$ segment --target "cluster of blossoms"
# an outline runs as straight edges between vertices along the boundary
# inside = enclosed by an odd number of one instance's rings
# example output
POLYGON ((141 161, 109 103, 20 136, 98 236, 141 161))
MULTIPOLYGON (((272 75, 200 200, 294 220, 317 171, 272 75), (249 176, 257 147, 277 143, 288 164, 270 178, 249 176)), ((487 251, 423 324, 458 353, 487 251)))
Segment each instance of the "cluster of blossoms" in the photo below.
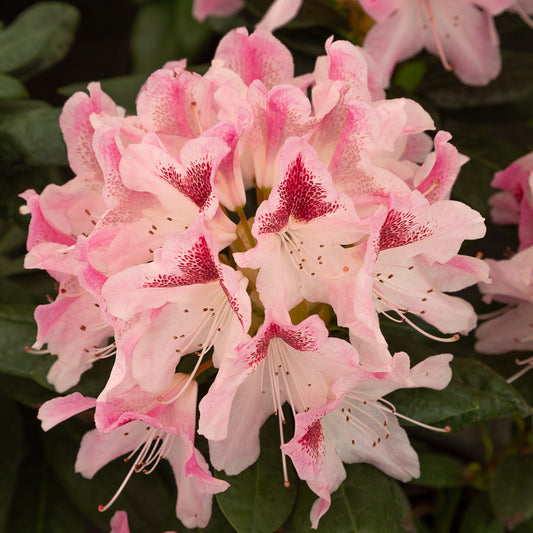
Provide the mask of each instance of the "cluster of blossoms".
POLYGON ((57 355, 47 378, 60 393, 69 390, 98 359, 114 355, 114 364, 104 389, 96 399, 74 393, 48 401, 38 412, 45 430, 86 409, 94 408, 95 429, 84 435, 74 468, 89 479, 108 462, 127 453, 132 464, 121 487, 102 510, 109 508, 133 473, 150 473, 163 458, 170 462, 178 488, 176 515, 189 528, 208 524, 213 496, 229 485, 211 475, 207 461, 195 447, 196 431, 208 440, 211 466, 233 476, 254 463, 260 454, 259 429, 273 412, 278 419, 283 477, 287 485, 287 457, 318 497, 310 512, 313 528, 330 505, 330 495, 346 476, 343 463, 368 462, 403 482, 419 475, 418 458, 397 418, 403 416, 383 397, 396 389, 416 387, 445 388, 451 377, 450 354, 435 355, 412 367, 406 352, 391 354, 380 328, 379 313, 439 340, 452 341, 475 327, 477 315, 463 299, 445 294, 488 279, 488 267, 482 260, 458 254, 463 240, 483 237, 485 229, 481 215, 464 204, 449 200, 450 190, 465 159, 450 143, 450 134, 438 131, 433 141, 424 131, 435 128, 429 114, 409 99, 385 100, 382 74, 364 51, 347 42, 329 40, 312 73, 296 78, 291 54, 269 31, 260 28, 250 35, 241 27, 222 38, 209 70, 203 76, 186 70, 184 61, 168 63, 149 77, 137 97, 137 115, 128 116, 93 82, 88 93, 75 93, 65 105, 60 121, 74 178, 62 186, 48 185, 40 195, 31 189, 22 194, 31 217, 26 267, 45 269, 57 282, 57 299, 37 308, 38 336, 33 348, 57 355), (206 394, 198 400, 198 376, 217 372, 206 394), (294 435, 288 435, 283 423, 290 411, 295 421, 294 435), (344 339, 330 336, 331 327, 344 332, 344 339))
MULTIPOLYGON (((481 283, 480 289, 487 304, 494 300, 508 305, 495 313, 495 317, 483 323, 476 331, 477 339, 476 350, 483 353, 496 354, 514 351, 533 351, 533 152, 513 163, 504 170, 496 173, 491 186, 504 190, 490 198, 493 221, 499 224, 518 224, 519 251, 509 259, 501 260, 485 260, 490 268, 491 284, 481 283)), ((507 381, 512 382, 533 367, 533 356, 516 362, 524 367, 507 381)))
MULTIPOLYGON (((376 23, 367 34, 363 46, 384 72, 387 87, 396 64, 417 54, 424 49, 440 58, 445 69, 453 71, 463 83, 471 85, 486 85, 498 76, 502 67, 498 35, 493 18, 505 11, 515 12, 532 28, 533 22, 528 15, 533 15, 533 0, 359 0, 361 7, 376 23)), ((257 26, 273 31, 294 18, 304 0, 275 0, 257 26)), ((194 0, 193 15, 201 21, 208 16, 227 16, 235 13, 244 7, 243 0, 194 0)))

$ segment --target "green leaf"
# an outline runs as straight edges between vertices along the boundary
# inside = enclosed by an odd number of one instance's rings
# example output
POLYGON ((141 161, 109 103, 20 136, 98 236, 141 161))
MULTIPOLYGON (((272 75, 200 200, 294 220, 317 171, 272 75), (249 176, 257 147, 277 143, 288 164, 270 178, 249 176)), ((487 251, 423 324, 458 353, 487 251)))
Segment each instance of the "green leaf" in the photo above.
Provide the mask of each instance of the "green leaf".
POLYGON ((40 385, 33 380, 27 378, 23 378, 11 375, 0 373, 0 393, 26 406, 37 410, 44 402, 49 400, 58 395, 53 391, 40 385))
POLYGON ((395 84, 410 92, 414 90, 418 85, 420 83, 426 72, 426 67, 423 61, 410 61, 401 64, 395 71, 393 82, 395 84))
POLYGON ((62 488, 53 474, 42 453, 40 436, 46 439, 35 417, 35 410, 27 413, 25 423, 26 427, 24 447, 24 458, 20 466, 17 479, 14 488, 15 492, 10 511, 8 523, 5 532, 30 533, 68 533, 79 532, 104 533, 109 531, 109 525, 102 529, 88 528, 88 523, 86 519, 77 509, 68 493, 62 488))
POLYGON ((216 495, 221 509, 228 520, 239 533, 271 533, 281 526, 288 517, 293 509, 296 497, 296 486, 294 482, 294 475, 290 477, 291 485, 284 488, 281 463, 280 441, 277 417, 270 417, 261 430, 261 453, 257 462, 236 476, 228 476, 222 473, 217 473, 217 477, 228 481, 231 485, 229 489, 216 495))
MULTIPOLYGON (((146 80, 145 74, 132 74, 134 75, 123 76, 101 80, 101 86, 104 92, 108 94, 118 105, 125 107, 128 113, 134 114, 136 110, 135 104, 137 95, 142 85, 146 80)), ((59 89, 58 93, 64 96, 69 97, 77 91, 86 91, 88 82, 81 82, 68 85, 59 89)))
POLYGON ((438 422, 441 427, 449 425, 454 432, 479 421, 510 416, 527 416, 531 410, 529 406, 519 393, 498 374, 486 365, 474 359, 456 358, 451 364, 453 371, 453 378, 447 388, 442 391, 436 391, 428 389, 404 389, 391 393, 387 397, 396 407, 397 411, 420 422, 432 424, 438 422))
POLYGON ((446 420, 453 430, 458 430, 479 421, 512 416, 524 417, 531 414, 531 408, 513 386, 507 383, 505 379, 481 362, 473 359, 457 359, 452 362, 452 367, 454 371, 454 378, 469 391, 472 397, 478 404, 478 409, 463 414, 446 420))
POLYGON ((22 163, 33 166, 46 166, 50 165, 67 166, 66 149, 59 126, 59 117, 61 110, 47 106, 28 106, 24 109, 20 109, 20 105, 11 109, 6 105, 0 107, 0 161, 22 163))
POLYGON ((531 519, 526 522, 523 522, 513 530, 513 533, 533 533, 533 519, 531 519))
POLYGON ((438 491, 436 494, 435 502, 433 510, 434 518, 434 524, 433 533, 449 533, 452 529, 452 525, 462 494, 462 488, 450 488, 438 491))
POLYGON ((421 473, 420 477, 411 481, 412 484, 421 485, 439 488, 452 487, 456 487, 464 485, 466 480, 465 475, 465 468, 462 462, 452 456, 439 453, 424 452, 419 454, 420 466, 421 473))
POLYGON ((478 409, 479 405, 469 390, 452 379, 449 385, 442 391, 421 388, 413 389, 404 389, 398 390, 385 397, 394 404, 398 413, 408 416, 416 421, 428 424, 433 424, 437 423, 441 427, 445 427, 443 421, 456 416, 473 411, 478 409))
POLYGON ((533 517, 533 454, 523 456, 508 456, 499 464, 495 472, 493 483, 490 493, 491 502, 496 516, 510 529, 533 517))
POLYGON ((192 63, 196 62, 211 33, 208 25, 200 23, 192 18, 192 0, 157 0, 143 5, 139 8, 132 32, 131 45, 135 73, 149 73, 161 67, 166 61, 187 58, 192 63))
POLYGON ((0 31, 0 72, 11 72, 21 79, 26 79, 52 66, 64 57, 72 44, 79 18, 79 11, 71 5, 63 2, 41 2, 30 7, 20 14, 10 26, 0 31))
POLYGON ((36 332, 36 327, 33 317, 33 306, 25 305, 0 305, 0 372, 36 380, 46 386, 46 382, 42 383, 44 374, 53 361, 52 357, 45 355, 28 354, 23 348, 34 343, 36 332))
POLYGON ((6 524, 9 510, 14 493, 14 489, 19 467, 22 457, 23 432, 22 421, 16 404, 12 401, 0 396, 0 417, 5 430, 0 433, 0 469, 2 473, 2 482, 0 485, 0 531, 6 531, 6 524))
POLYGON ((502 71, 498 77, 485 87, 474 87, 463 84, 457 80, 453 74, 444 72, 440 75, 426 77, 424 87, 420 87, 439 107, 447 109, 459 109, 467 107, 476 107, 500 104, 527 97, 533 92, 533 53, 509 51, 502 53, 502 71))
MULTIPOLYGON (((336 491, 332 494, 331 507, 321 519, 318 526, 317 533, 375 533, 379 532, 394 533, 401 533, 412 529, 409 505, 405 496, 397 482, 374 467, 366 464, 346 465, 347 478, 336 491)), ((287 533, 302 533, 316 531, 311 529, 309 517, 311 506, 317 497, 302 483, 299 487, 297 503, 289 524, 285 529, 287 533)))
POLYGON ((0 99, 10 99, 27 98, 29 95, 26 89, 22 83, 15 78, 5 74, 0 74, 0 99))
POLYGON ((482 492, 476 494, 466 509, 459 527, 459 533, 505 533, 505 528, 503 524, 497 520, 494 515, 486 492, 482 492))

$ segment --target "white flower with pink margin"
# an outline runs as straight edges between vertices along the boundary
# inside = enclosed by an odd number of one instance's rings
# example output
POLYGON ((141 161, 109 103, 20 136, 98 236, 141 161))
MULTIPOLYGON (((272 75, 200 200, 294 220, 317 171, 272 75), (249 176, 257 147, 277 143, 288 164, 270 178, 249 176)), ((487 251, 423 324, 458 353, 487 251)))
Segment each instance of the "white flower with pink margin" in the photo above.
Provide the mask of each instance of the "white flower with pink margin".
POLYGON ((241 267, 259 269, 256 285, 262 302, 267 308, 280 305, 289 310, 303 300, 329 303, 339 315, 345 313, 346 288, 353 284, 355 264, 348 249, 342 246, 354 244, 364 233, 359 224, 357 215, 350 199, 334 187, 332 178, 312 147, 301 138, 291 137, 284 144, 279 156, 278 182, 268 197, 258 208, 252 228, 252 234, 258 243, 245 253, 235 254, 236 263, 241 267))
MULTIPOLYGON (((297 325, 293 325, 287 313, 282 310, 266 309, 265 320, 254 337, 239 346, 235 356, 225 359, 209 392, 200 402, 199 432, 209 438, 211 462, 216 469, 222 469, 231 475, 237 474, 255 462, 260 453, 259 430, 268 417, 273 413, 278 416, 281 444, 284 442, 284 420, 283 405, 287 401, 293 414, 319 408, 333 398, 331 391, 335 384, 345 381, 348 373, 353 372, 357 353, 349 343, 340 339, 328 337, 328 330, 318 315, 312 315, 297 325)), ((285 456, 281 454, 285 483, 288 483, 285 456)))
POLYGON ((99 511, 105 511, 114 503, 133 474, 138 473, 150 474, 162 459, 166 459, 171 465, 178 489, 176 515, 187 528, 205 527, 209 521, 213 494, 226 490, 228 483, 211 477, 206 461, 194 445, 196 408, 197 402, 197 383, 187 374, 175 374, 172 378, 174 388, 180 395, 167 401, 168 390, 150 393, 143 390, 128 376, 117 385, 103 392, 98 399, 86 398, 78 393, 53 399, 43 404, 38 415, 45 430, 91 407, 96 407, 95 420, 97 428, 86 433, 82 440, 74 469, 87 478, 92 478, 103 466, 122 455, 129 454, 125 461, 132 464, 121 485, 107 504, 99 507, 99 511))
POLYGON ((425 331, 416 323, 418 318, 438 328, 443 333, 467 333, 476 326, 476 315, 472 306, 461 298, 447 295, 443 291, 457 291, 479 281, 488 281, 488 269, 482 260, 457 254, 464 240, 481 238, 485 233, 483 218, 475 211, 464 204, 453 201, 438 201, 432 204, 418 191, 413 191, 408 198, 391 198, 388 208, 381 208, 367 220, 370 227, 368 240, 354 251, 359 254, 362 265, 357 274, 354 301, 356 320, 349 324, 352 342, 358 348, 363 366, 375 369, 386 363, 385 340, 379 328, 378 313, 382 313, 396 321, 409 323, 413 328, 431 338, 452 341, 458 339, 456 335, 446 338, 436 337, 425 331))
MULTIPOLYGON (((390 371, 375 373, 361 371, 350 374, 354 381, 345 389, 335 386, 336 397, 326 405, 318 409, 296 414, 296 425, 294 438, 282 447, 283 452, 291 457, 300 478, 306 480, 310 488, 319 496, 311 510, 311 526, 316 529, 320 517, 328 510, 331 501, 330 494, 338 488, 346 476, 343 463, 365 462, 372 464, 387 474, 405 482, 420 475, 418 457, 409 442, 407 434, 399 425, 398 417, 417 423, 398 412, 392 404, 382 397, 399 388, 426 387, 442 390, 449 383, 452 374, 449 364, 452 357, 449 353, 430 357, 411 369, 408 355, 400 351, 392 357, 390 371)), ((448 427, 441 429, 417 424, 437 431, 449 431, 448 427)))
POLYGON ((249 328, 251 317, 251 305, 246 289, 248 280, 239 273, 218 260, 218 247, 206 229, 202 217, 198 217, 187 231, 168 235, 162 247, 155 252, 153 262, 130 267, 110 277, 101 290, 108 312, 126 322, 142 311, 150 311, 140 319, 144 325, 144 332, 133 347, 129 364, 133 376, 145 390, 154 391, 166 386, 168 379, 183 355, 197 352, 199 365, 209 350, 214 346, 213 361, 217 368, 228 353, 232 351, 249 328))

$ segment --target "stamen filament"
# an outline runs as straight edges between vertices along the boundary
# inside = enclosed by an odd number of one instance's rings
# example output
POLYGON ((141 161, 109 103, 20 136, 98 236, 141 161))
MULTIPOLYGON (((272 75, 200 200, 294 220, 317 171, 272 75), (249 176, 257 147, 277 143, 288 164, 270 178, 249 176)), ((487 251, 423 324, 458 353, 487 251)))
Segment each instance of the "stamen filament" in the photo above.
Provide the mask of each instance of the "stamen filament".
POLYGON ((113 496, 106 505, 98 505, 98 511, 103 512, 111 507, 121 493, 134 472, 138 472, 146 454, 150 448, 151 443, 154 435, 158 430, 154 428, 154 429, 146 440, 141 442, 129 456, 123 461, 127 462, 139 448, 142 448, 136 461, 132 465, 128 473, 113 496))
POLYGON ((451 430, 450 426, 445 426, 444 428, 440 428, 431 425, 425 424, 409 417, 398 412, 393 404, 387 400, 383 398, 379 398, 376 403, 376 407, 380 409, 393 414, 398 417, 408 421, 418 426, 431 430, 439 432, 448 432, 451 430), (379 404, 378 402, 382 402, 391 407, 388 407, 379 404))
POLYGON ((101 512, 104 512, 111 507, 118 497, 126 485, 132 475, 136 469, 136 464, 134 463, 131 467, 128 473, 124 479, 122 483, 113 496, 106 505, 99 505, 97 509, 101 512))
MULTIPOLYGON (((455 342, 460 339, 460 335, 457 332, 450 337, 441 337, 433 335, 428 332, 424 330, 413 322, 399 309, 393 303, 389 301, 381 290, 374 284, 373 287, 374 291, 380 294, 382 300, 395 312, 401 317, 401 322, 405 322, 411 326, 414 329, 428 338, 438 341, 443 342, 455 342)), ((391 317, 382 311, 381 312, 390 318, 391 317)))
POLYGON ((447 61, 441 41, 433 12, 431 5, 431 0, 425 0, 425 4, 428 11, 428 19, 429 19, 435 41, 435 44, 440 58, 444 68, 449 71, 453 71, 453 66, 447 61))
POLYGON ((440 182, 440 180, 435 178, 432 184, 427 190, 422 193, 424 197, 426 197, 434 190, 439 186, 440 182))
POLYGON ((507 379, 507 383, 512 383, 533 368, 533 356, 523 360, 515 359, 515 363, 520 366, 525 366, 521 369, 516 373, 507 379))

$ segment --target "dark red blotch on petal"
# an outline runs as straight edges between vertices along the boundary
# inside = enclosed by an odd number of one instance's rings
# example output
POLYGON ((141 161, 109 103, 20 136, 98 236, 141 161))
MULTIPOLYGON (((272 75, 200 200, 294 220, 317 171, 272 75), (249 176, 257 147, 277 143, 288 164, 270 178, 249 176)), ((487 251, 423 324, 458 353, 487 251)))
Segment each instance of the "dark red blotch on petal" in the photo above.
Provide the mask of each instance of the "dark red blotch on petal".
POLYGON ((220 280, 220 275, 217 266, 214 261, 209 247, 204 236, 200 236, 191 249, 187 250, 177 258, 177 267, 181 271, 179 275, 173 274, 160 274, 155 278, 143 284, 143 288, 165 288, 182 286, 212 282, 220 280))
POLYGON ((320 420, 315 420, 309 427, 307 431, 298 441, 305 453, 306 453, 315 460, 324 454, 324 438, 322 426, 320 420))
POLYGON ((431 235, 432 232, 428 224, 419 224, 416 220, 416 216, 412 213, 390 210, 380 230, 378 249, 383 250, 403 246, 420 240, 431 235))
POLYGON ((265 213, 261 225, 261 233, 275 233, 281 231, 287 224, 290 216, 299 223, 307 223, 315 219, 336 211, 339 206, 338 202, 332 202, 326 201, 327 191, 317 178, 305 165, 302 155, 298 154, 296 158, 289 164, 285 178, 279 183, 279 190, 280 204, 277 210, 272 213, 265 213))
POLYGON ((298 351, 317 351, 317 344, 309 332, 286 328, 276 323, 270 323, 260 335, 260 338, 256 341, 256 346, 250 354, 248 359, 251 365, 258 365, 266 358, 271 340, 275 338, 279 338, 292 348, 298 351))
POLYGON ((191 199, 198 207, 201 211, 205 207, 212 193, 210 178, 213 168, 212 162, 206 157, 205 159, 196 161, 187 168, 185 176, 177 172, 175 168, 171 166, 162 167, 159 171, 160 177, 166 181, 180 192, 191 199))

